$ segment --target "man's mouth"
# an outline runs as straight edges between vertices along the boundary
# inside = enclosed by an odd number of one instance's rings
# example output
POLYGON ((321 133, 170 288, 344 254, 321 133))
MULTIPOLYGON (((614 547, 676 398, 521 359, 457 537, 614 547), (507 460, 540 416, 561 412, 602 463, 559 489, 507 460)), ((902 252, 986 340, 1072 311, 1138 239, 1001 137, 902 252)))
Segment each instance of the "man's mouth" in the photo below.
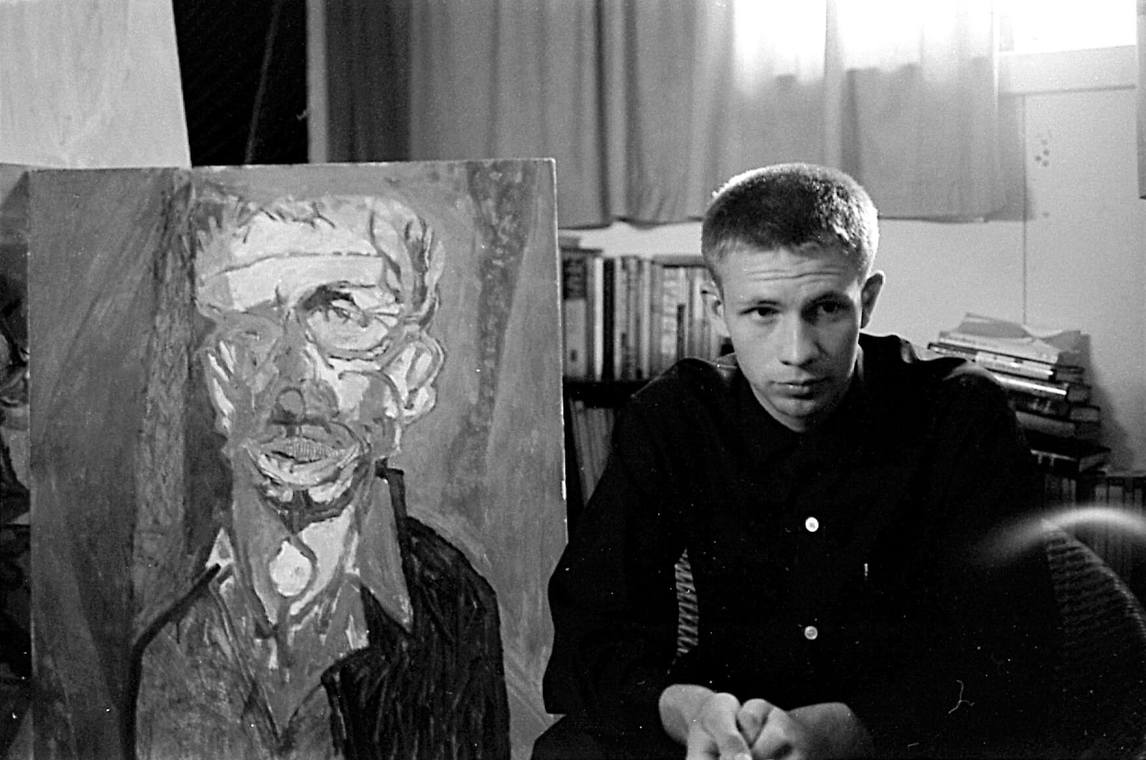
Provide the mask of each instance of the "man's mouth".
POLYGON ((824 381, 822 378, 815 378, 786 382, 777 382, 776 384, 785 394, 797 397, 809 397, 816 394, 824 381))
POLYGON ((324 442, 301 436, 293 436, 273 441, 263 450, 267 453, 293 460, 299 463, 311 463, 324 460, 338 453, 341 450, 324 442))
POLYGON ((326 427, 314 425, 302 425, 285 428, 276 436, 248 444, 248 450, 261 473, 277 484, 292 489, 308 489, 336 479, 341 471, 359 457, 363 447, 345 430, 332 430, 326 427))

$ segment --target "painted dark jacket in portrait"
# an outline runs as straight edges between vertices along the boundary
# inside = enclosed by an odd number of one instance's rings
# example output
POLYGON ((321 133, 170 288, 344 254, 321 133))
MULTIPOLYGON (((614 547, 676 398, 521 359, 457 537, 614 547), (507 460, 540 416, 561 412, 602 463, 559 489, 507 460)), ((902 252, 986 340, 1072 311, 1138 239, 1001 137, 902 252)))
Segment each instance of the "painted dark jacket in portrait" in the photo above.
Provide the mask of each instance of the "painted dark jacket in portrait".
POLYGON ((256 615, 245 614, 230 569, 216 562, 145 642, 138 706, 137 754, 141 758, 221 757, 241 759, 288 758, 486 759, 508 757, 508 717, 495 593, 457 549, 419 520, 404 515, 401 474, 393 470, 379 473, 387 481, 396 514, 403 560, 413 608, 413 627, 408 630, 388 616, 368 589, 348 583, 339 595, 360 595, 365 616, 366 643, 326 669, 285 723, 274 719, 265 682, 258 681, 253 652, 275 635, 256 615))

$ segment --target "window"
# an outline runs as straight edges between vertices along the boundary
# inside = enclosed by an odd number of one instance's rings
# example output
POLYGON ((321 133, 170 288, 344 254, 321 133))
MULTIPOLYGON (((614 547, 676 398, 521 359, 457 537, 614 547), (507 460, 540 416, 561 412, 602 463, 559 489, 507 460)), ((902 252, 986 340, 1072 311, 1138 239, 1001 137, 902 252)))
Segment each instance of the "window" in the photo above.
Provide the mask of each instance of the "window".
POLYGON ((1024 53, 1036 53, 1135 45, 1136 40, 1136 15, 1135 0, 1022 0, 998 0, 1000 50, 1005 52, 1024 53))

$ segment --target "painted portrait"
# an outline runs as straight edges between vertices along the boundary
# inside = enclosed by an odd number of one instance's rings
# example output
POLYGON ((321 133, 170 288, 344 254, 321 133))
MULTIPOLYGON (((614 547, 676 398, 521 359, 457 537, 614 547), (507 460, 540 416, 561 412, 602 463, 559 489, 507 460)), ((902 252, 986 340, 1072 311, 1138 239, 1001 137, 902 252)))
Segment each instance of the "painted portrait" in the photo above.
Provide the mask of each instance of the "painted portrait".
POLYGON ((550 640, 543 582, 564 541, 555 234, 551 162, 519 161, 347 166, 49 173, 32 179, 32 206, 59 212, 61 196, 90 205, 78 229, 36 233, 39 216, 32 214, 32 238, 48 270, 64 274, 71 297, 30 286, 32 340, 66 347, 44 351, 43 371, 84 366, 84 377, 54 377, 32 400, 33 513, 60 532, 32 538, 53 574, 34 573, 33 598, 71 599, 77 606, 36 604, 38 712, 55 720, 36 729, 36 749, 51 757, 82 756, 92 741, 116 744, 122 757, 351 758, 521 758, 546 724, 538 687, 550 640), (97 439, 107 443, 108 460, 83 455, 97 439), (59 421, 37 427, 37 406, 59 421))

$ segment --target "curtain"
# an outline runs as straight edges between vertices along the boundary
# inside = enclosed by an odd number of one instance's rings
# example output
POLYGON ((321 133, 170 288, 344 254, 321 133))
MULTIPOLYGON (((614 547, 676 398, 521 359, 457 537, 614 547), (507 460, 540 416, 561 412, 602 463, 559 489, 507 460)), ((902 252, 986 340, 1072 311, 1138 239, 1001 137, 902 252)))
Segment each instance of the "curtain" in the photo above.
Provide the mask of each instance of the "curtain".
POLYGON ((1137 40, 1139 83, 1137 94, 1137 135, 1139 192, 1141 198, 1146 199, 1146 0, 1138 0, 1137 7, 1137 40))
MULTIPOLYGON (((426 0, 386 0, 384 5, 406 23, 397 40, 392 28, 378 32, 363 54, 402 80, 386 88, 407 88, 402 127, 346 118, 367 103, 380 103, 374 66, 358 59, 361 80, 331 57, 331 133, 388 130, 391 137, 352 138, 361 149, 331 153, 340 160, 447 159, 549 155, 557 159, 559 223, 565 227, 600 225, 618 219, 651 223, 681 221, 700 216, 713 190, 729 176, 755 166, 782 161, 809 161, 841 167, 865 184, 885 217, 978 218, 1000 208, 1003 198, 997 143, 997 95, 993 15, 990 0, 801 0, 426 0), (406 153, 372 151, 370 141, 393 142, 396 134, 406 153), (335 98, 335 79, 345 92, 335 98), (405 64, 392 64, 397 50, 405 64)), ((365 27, 352 21, 327 25, 331 45, 365 27)))

